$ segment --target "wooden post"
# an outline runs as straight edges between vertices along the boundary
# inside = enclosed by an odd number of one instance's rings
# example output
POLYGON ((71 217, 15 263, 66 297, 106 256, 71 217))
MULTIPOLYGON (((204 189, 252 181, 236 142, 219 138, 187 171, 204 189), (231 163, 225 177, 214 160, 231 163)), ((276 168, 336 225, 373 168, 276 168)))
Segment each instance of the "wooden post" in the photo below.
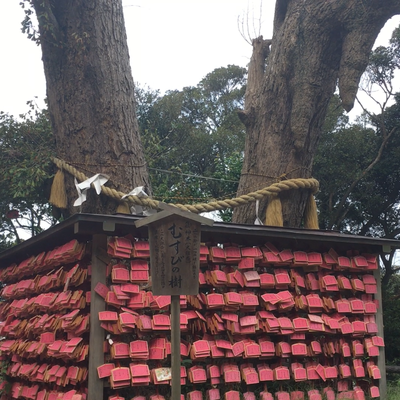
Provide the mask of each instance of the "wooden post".
POLYGON ((180 350, 180 295, 172 295, 171 298, 171 376, 172 380, 171 395, 171 400, 180 400, 181 394, 181 386, 180 381, 181 379, 180 372, 181 357, 180 350))
POLYGON ((103 349, 104 335, 104 331, 100 326, 100 322, 98 317, 98 313, 105 310, 105 302, 94 290, 95 286, 100 282, 106 285, 106 275, 107 255, 106 251, 107 247, 107 236, 98 234, 93 236, 92 247, 91 288, 90 317, 90 329, 89 352, 88 391, 88 400, 103 400, 103 381, 98 378, 97 367, 104 363, 104 354, 103 349))
MULTIPOLYGON (((383 339, 384 337, 383 309, 382 301, 381 280, 380 273, 379 269, 374 271, 374 276, 377 282, 377 293, 376 298, 379 302, 379 306, 377 310, 376 318, 376 322, 378 327, 378 333, 383 339)), ((380 400, 386 400, 387 394, 386 370, 385 351, 384 347, 379 347, 378 367, 380 371, 381 375, 381 379, 379 380, 379 384, 380 400)))
POLYGON ((212 220, 184 211, 160 202, 160 207, 163 211, 139 221, 135 222, 136 227, 148 226, 150 249, 150 269, 152 284, 152 291, 154 295, 171 295, 171 400, 180 400, 181 395, 180 374, 181 359, 180 344, 180 295, 197 295, 199 287, 199 258, 201 231, 201 224, 213 225, 212 220))

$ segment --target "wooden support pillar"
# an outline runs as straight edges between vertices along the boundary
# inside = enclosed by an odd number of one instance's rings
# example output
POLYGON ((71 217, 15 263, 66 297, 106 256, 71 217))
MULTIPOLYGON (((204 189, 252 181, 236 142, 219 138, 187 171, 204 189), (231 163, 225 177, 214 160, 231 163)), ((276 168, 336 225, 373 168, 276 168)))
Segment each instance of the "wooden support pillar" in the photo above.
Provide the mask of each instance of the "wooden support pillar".
POLYGON ((213 221, 160 202, 159 206, 163 211, 141 220, 134 222, 137 228, 148 225, 150 252, 150 271, 152 279, 152 289, 153 295, 171 295, 171 400, 181 400, 181 384, 180 369, 181 363, 180 340, 180 295, 197 295, 199 291, 199 271, 201 224, 213 225, 213 221))
POLYGON ((180 400, 181 394, 181 384, 180 367, 181 363, 180 342, 180 295, 172 295, 171 298, 171 371, 172 379, 171 396, 171 400, 180 400))
MULTIPOLYGON (((378 328, 378 335, 384 338, 383 308, 382 302, 381 279, 379 270, 374 271, 374 276, 377 282, 377 293, 376 298, 379 303, 379 305, 376 316, 376 321, 378 328)), ((381 375, 381 379, 379 381, 380 400, 386 400, 387 396, 386 368, 385 353, 384 347, 379 347, 378 367, 380 371, 381 375)))
POLYGON ((98 313, 105 310, 105 302, 94 290, 95 286, 100 282, 106 285, 106 269, 108 258, 109 258, 106 251, 107 247, 107 236, 103 234, 93 235, 92 248, 91 287, 90 320, 89 360, 88 385, 88 400, 103 400, 103 381, 98 378, 97 367, 104 363, 104 354, 103 349, 104 335, 104 331, 100 326, 100 322, 98 317, 98 313))

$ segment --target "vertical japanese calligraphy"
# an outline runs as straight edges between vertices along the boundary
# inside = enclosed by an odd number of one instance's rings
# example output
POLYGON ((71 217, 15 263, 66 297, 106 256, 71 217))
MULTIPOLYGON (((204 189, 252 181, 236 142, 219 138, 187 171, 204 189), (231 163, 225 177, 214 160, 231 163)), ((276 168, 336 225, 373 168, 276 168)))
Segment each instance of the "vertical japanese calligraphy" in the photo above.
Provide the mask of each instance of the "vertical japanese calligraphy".
POLYGON ((161 255, 165 253, 165 235, 164 226, 161 225, 153 228, 149 232, 150 240, 153 244, 154 248, 153 250, 154 259, 151 264, 152 277, 157 277, 162 288, 165 288, 167 284, 166 275, 166 271, 165 258, 161 255))
POLYGON ((198 294, 199 259, 201 223, 175 215, 171 215, 154 224, 149 227, 149 236, 151 257, 150 264, 150 268, 152 279, 152 289, 154 294, 161 295, 198 294))

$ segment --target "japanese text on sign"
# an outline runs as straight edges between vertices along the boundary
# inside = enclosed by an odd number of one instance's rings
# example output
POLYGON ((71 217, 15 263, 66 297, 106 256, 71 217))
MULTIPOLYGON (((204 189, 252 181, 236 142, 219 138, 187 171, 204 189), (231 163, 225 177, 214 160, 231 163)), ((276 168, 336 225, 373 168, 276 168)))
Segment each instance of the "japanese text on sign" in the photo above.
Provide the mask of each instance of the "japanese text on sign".
POLYGON ((174 217, 166 218, 163 223, 150 229, 149 233, 151 252, 151 260, 150 265, 151 269, 153 293, 161 295, 190 294, 198 294, 198 288, 199 255, 200 239, 200 223, 175 216, 174 217))

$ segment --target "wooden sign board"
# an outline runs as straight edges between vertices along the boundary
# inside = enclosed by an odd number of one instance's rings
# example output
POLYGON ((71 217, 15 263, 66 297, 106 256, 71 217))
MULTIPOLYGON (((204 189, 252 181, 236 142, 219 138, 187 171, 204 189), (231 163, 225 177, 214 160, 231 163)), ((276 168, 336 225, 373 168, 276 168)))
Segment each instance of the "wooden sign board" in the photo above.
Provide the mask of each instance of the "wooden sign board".
POLYGON ((162 205, 163 211, 140 221, 136 221, 136 226, 148 225, 150 249, 150 270, 152 286, 152 291, 154 295, 193 295, 198 294, 199 284, 199 270, 201 227, 201 223, 205 223, 211 225, 213 221, 188 212, 182 211, 174 207, 166 205, 162 205))

